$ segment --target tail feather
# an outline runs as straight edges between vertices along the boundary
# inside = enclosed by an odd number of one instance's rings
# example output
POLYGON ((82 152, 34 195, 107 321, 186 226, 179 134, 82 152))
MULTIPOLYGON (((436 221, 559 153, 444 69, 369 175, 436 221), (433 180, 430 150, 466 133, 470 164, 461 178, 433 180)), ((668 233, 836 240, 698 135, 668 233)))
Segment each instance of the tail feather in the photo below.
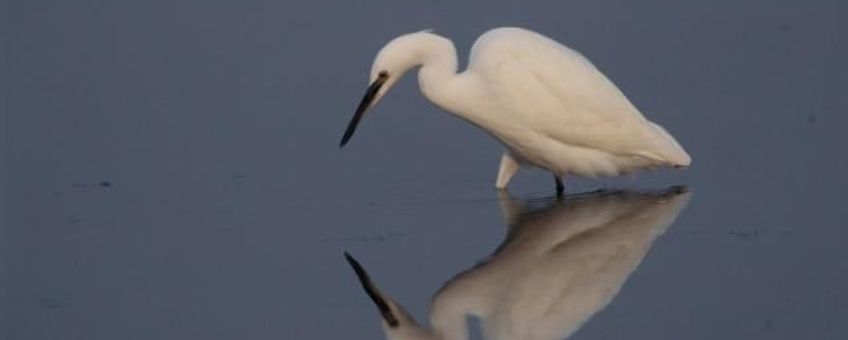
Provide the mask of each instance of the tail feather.
POLYGON ((663 160, 676 167, 685 167, 691 165, 691 157, 675 139, 661 126, 651 122, 650 124, 654 131, 653 135, 654 137, 656 151, 663 160))

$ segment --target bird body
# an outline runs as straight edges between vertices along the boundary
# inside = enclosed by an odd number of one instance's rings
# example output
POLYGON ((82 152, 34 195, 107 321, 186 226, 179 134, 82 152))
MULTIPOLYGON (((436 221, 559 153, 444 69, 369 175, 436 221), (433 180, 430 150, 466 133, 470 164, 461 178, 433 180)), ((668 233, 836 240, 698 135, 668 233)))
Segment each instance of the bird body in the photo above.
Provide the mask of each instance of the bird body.
POLYGON ((495 186, 503 189, 520 166, 527 165, 548 170, 557 178, 569 175, 589 177, 618 175, 636 170, 663 166, 684 167, 692 161, 687 153, 664 128, 646 119, 618 88, 581 54, 545 36, 520 28, 497 28, 489 31, 479 37, 472 47, 467 70, 458 74, 456 51, 452 41, 429 32, 419 32, 401 36, 388 43, 379 53, 372 68, 371 77, 373 94, 364 98, 342 141, 342 146, 348 141, 363 113, 379 99, 408 70, 420 65, 418 78, 421 90, 428 99, 444 110, 484 130, 506 147, 495 186))

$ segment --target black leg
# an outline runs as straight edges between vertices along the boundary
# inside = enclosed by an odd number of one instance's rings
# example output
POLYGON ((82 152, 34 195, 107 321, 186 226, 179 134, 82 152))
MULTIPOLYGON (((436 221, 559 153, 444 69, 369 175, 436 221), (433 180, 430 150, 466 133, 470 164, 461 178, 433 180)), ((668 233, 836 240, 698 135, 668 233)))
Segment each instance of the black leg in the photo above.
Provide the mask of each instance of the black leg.
POLYGON ((556 183, 556 192, 557 196, 561 196, 563 195, 564 187, 562 180, 559 175, 554 175, 554 176, 556 183))

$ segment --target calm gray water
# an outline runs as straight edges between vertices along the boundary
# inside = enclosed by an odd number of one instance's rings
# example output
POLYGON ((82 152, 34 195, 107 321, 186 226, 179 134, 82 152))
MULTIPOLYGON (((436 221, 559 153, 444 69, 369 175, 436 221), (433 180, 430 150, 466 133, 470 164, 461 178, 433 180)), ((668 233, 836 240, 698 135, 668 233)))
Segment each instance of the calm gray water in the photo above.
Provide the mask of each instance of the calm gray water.
MULTIPOLYGON (((848 211, 844 207, 848 168, 846 118, 848 4, 838 1, 723 1, 683 2, 651 1, 489 2, 487 6, 446 1, 317 1, 299 4, 283 1, 3 1, 2 140, 3 211, 0 226, 0 338, 13 339, 383 339, 380 317, 341 254, 347 250, 363 264, 382 291, 426 325, 433 298, 472 296, 443 294, 459 274, 474 276, 513 260, 502 251, 480 266, 495 250, 527 245, 506 237, 511 229, 539 236, 514 217, 539 209, 553 232, 597 226, 597 232, 565 237, 556 254, 574 254, 589 246, 583 262, 570 258, 532 259, 485 282, 511 282, 538 296, 538 300, 522 300, 518 289, 499 290, 487 303, 510 307, 508 301, 542 301, 574 313, 570 339, 848 339, 848 246, 848 211), (339 151, 337 142, 365 87, 372 59, 382 45, 398 34, 430 28, 455 40, 463 60, 474 39, 486 29, 505 25, 523 26, 544 33, 584 53, 627 94, 646 116, 668 128, 694 157, 693 166, 685 171, 661 171, 614 179, 566 181, 569 193, 618 188, 650 194, 677 184, 690 188, 679 211, 667 207, 676 197, 642 205, 631 202, 634 193, 614 195, 615 207, 595 195, 556 203, 550 175, 537 171, 520 171, 505 202, 492 188, 502 148, 485 134, 434 108, 419 94, 414 77, 403 79, 366 119, 349 147, 339 151), (533 286, 559 287, 563 273, 583 284, 558 301, 533 286)), ((505 324, 481 318, 470 321, 472 339, 505 324)))

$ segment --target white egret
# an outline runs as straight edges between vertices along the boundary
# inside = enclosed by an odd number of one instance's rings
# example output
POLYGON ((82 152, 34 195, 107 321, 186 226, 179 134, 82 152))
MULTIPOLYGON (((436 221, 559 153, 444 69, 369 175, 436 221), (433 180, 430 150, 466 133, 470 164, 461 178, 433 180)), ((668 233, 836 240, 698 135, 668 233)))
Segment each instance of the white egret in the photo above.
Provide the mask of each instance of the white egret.
POLYGON ((562 177, 568 175, 591 177, 598 176, 613 176, 641 169, 663 166, 684 167, 691 163, 690 156, 664 128, 647 120, 616 86, 579 53, 543 35, 520 28, 496 28, 479 37, 472 47, 467 70, 457 74, 457 55, 453 43, 444 37, 425 31, 403 35, 391 41, 380 50, 372 66, 369 86, 342 138, 340 146, 347 144, 365 112, 371 107, 410 69, 420 66, 418 77, 421 90, 428 99, 444 110, 484 130, 505 146, 495 186, 503 190, 522 164, 549 170, 555 176, 558 194, 562 192, 562 177))
POLYGON ((501 204, 509 226, 507 238, 488 259, 449 280, 433 297, 429 327, 420 325, 390 296, 380 291, 362 266, 346 252, 346 258, 355 271, 364 289, 380 311, 384 332, 389 340, 464 340, 468 338, 466 315, 474 315, 479 319, 484 339, 496 340, 515 339, 563 339, 577 331, 582 325, 611 301, 644 258, 654 240, 670 226, 688 202, 690 195, 679 187, 648 193, 624 192, 595 193, 556 201, 541 209, 507 199, 501 204))

